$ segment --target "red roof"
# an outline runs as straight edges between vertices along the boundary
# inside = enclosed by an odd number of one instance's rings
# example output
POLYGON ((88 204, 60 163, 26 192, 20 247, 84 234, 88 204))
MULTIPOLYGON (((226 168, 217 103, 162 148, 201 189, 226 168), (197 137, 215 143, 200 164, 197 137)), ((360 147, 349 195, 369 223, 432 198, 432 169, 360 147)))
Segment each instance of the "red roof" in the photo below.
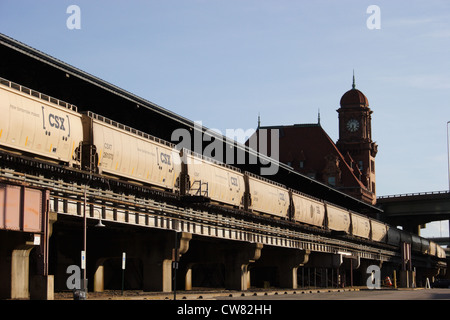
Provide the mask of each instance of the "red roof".
POLYGON ((353 88, 345 93, 342 97, 340 101, 340 106, 343 107, 350 107, 355 106, 368 107, 369 103, 367 98, 362 92, 357 89, 353 88))
MULTIPOLYGON (((327 183, 324 179, 323 174, 329 164, 330 159, 335 159, 339 162, 340 176, 340 181, 336 181, 336 188, 360 188, 367 189, 358 178, 362 174, 355 164, 353 170, 351 167, 353 161, 348 153, 347 158, 345 158, 338 149, 335 144, 319 124, 301 124, 302 125, 260 127, 258 130, 265 129, 279 129, 279 160, 289 165, 301 173, 314 178, 319 181, 327 183), (299 163, 302 162, 302 167, 299 163)), ((269 146, 268 150, 273 149, 269 146)))

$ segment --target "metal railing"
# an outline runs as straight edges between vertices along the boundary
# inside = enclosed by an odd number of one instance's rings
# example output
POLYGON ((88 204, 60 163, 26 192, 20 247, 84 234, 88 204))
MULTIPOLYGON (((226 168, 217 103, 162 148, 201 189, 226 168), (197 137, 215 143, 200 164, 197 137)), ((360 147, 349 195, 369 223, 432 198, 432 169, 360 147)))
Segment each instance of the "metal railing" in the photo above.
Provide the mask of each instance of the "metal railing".
POLYGON ((384 199, 393 198, 406 197, 421 196, 428 195, 432 195, 449 194, 450 196, 450 191, 446 190, 442 191, 432 191, 428 192, 410 193, 400 194, 390 195, 380 196, 376 198, 379 199, 384 199))
POLYGON ((34 97, 66 108, 76 112, 77 111, 77 107, 64 101, 55 98, 41 93, 37 91, 31 89, 8 80, 0 77, 0 84, 16 90, 34 97))
MULTIPOLYGON (((88 201, 87 205, 101 211, 105 203, 114 204, 108 210, 118 209, 137 218, 120 221, 108 220, 115 222, 133 224, 141 217, 163 217, 186 224, 193 223, 207 228, 212 226, 220 228, 230 233, 234 232, 245 232, 251 242, 259 242, 266 244, 333 253, 344 250, 352 251, 364 257, 386 261, 390 258, 400 256, 397 251, 383 249, 365 244, 351 242, 335 238, 293 230, 287 226, 281 226, 274 223, 264 223, 238 217, 232 217, 199 210, 171 205, 148 198, 140 198, 133 195, 120 194, 83 185, 70 183, 60 180, 55 180, 14 171, 14 170, 1 168, 0 175, 5 178, 25 182, 30 185, 51 189, 51 197, 55 202, 59 199, 71 202, 75 207, 83 206, 83 194, 86 189, 87 199, 95 199, 95 201, 88 201)), ((75 213, 69 213, 58 209, 57 214, 82 215, 75 213)), ((173 229, 173 223, 167 223, 165 228, 173 229)), ((177 231, 192 232, 198 231, 189 229, 177 231)), ((107 217, 102 217, 102 221, 108 221, 107 217)), ((99 217, 89 216, 88 219, 94 219, 99 217)))

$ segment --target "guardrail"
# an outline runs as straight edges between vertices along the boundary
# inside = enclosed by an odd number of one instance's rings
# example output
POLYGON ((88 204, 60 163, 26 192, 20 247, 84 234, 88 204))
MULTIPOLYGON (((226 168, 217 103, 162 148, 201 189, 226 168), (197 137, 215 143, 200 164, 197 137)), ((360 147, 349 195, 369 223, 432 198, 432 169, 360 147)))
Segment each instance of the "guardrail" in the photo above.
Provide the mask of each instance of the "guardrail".
POLYGON ((391 195, 379 196, 378 195, 377 200, 382 199, 396 198, 403 197, 423 196, 426 195, 432 195, 449 194, 450 196, 450 191, 446 190, 442 191, 435 191, 427 192, 411 193, 401 194, 391 195))

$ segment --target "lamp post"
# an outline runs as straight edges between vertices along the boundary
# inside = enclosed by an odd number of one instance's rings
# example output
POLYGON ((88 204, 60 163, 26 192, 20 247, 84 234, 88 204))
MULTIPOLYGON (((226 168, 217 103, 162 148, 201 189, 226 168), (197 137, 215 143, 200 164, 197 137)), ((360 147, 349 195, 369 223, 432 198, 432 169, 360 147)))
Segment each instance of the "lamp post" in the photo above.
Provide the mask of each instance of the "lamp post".
POLYGON ((449 189, 449 193, 450 191, 450 163, 449 146, 449 125, 450 121, 447 121, 447 149, 448 165, 448 177, 449 189))
POLYGON ((84 195, 83 216, 83 250, 82 259, 85 261, 82 261, 83 272, 83 276, 82 289, 84 291, 85 297, 87 292, 86 279, 86 263, 87 249, 87 217, 86 213, 87 201, 87 191, 88 185, 89 185, 92 178, 91 174, 89 178, 89 179, 84 188, 84 195))
MULTIPOLYGON (((448 175, 449 189, 449 193, 450 191, 450 165, 449 142, 449 125, 450 121, 447 121, 447 148, 448 166, 448 175)), ((450 239, 450 218, 449 220, 449 241, 450 239)))
POLYGON ((84 194, 83 215, 83 242, 82 263, 83 275, 82 290, 84 293, 84 299, 86 298, 87 290, 87 279, 86 275, 87 263, 86 264, 87 256, 87 216, 86 212, 87 204, 87 189, 90 184, 92 180, 92 175, 90 172, 89 177, 89 179, 85 185, 84 190, 84 194))

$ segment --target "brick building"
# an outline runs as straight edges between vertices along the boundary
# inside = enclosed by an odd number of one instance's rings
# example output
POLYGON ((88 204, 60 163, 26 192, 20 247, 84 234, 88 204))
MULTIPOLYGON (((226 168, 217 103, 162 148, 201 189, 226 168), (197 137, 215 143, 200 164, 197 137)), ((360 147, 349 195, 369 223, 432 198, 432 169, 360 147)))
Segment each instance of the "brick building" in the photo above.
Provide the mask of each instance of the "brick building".
MULTIPOLYGON (((371 111, 367 97, 355 87, 354 77, 352 88, 343 95, 340 101, 340 107, 337 111, 339 118, 339 139, 335 144, 321 126, 320 116, 317 124, 302 124, 271 126, 259 126, 255 134, 257 135, 261 129, 279 129, 279 160, 305 175, 322 182, 369 204, 375 204, 376 200, 375 159, 377 152, 377 144, 372 141, 371 126, 371 111)), ((268 154, 272 153, 269 145, 268 154)))

